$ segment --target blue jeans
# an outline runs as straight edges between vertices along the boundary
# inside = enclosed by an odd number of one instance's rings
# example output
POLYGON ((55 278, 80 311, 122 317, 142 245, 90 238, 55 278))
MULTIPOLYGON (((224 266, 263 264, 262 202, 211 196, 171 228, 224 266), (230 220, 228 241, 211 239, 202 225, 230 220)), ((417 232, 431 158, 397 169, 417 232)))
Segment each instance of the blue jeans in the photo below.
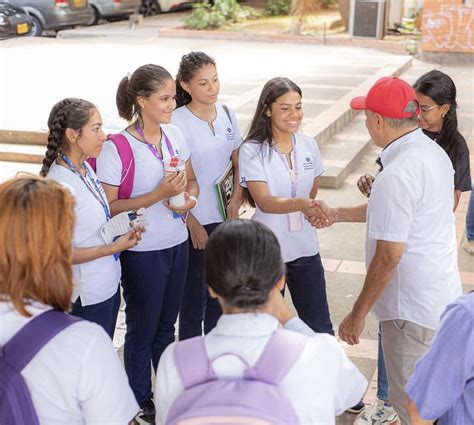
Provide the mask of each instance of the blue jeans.
POLYGON ((474 185, 471 192, 470 197, 470 198, 466 215, 466 238, 470 241, 474 241, 474 185))
POLYGON ((103 302, 91 305, 83 306, 80 297, 72 304, 72 309, 71 314, 73 315, 98 324, 107 332, 111 339, 113 339, 119 309, 121 300, 120 295, 120 290, 118 288, 117 292, 111 297, 103 302))
POLYGON ((379 323, 378 338, 378 353, 377 364, 378 368, 377 383, 377 399, 384 401, 389 401, 389 387, 384 358, 384 355, 382 345, 382 337, 379 323))
POLYGON ((326 285, 323 266, 321 260, 320 255, 318 254, 308 257, 302 257, 287 263, 286 264, 287 272, 286 281, 295 307, 300 318, 314 331, 320 333, 327 333, 334 335, 333 327, 330 316, 326 292, 326 285))
POLYGON ((126 251, 121 254, 123 295, 126 303, 125 311, 126 315, 126 330, 124 350, 124 359, 125 369, 132 389, 139 404, 152 398, 151 372, 150 360, 156 372, 160 357, 166 347, 175 340, 175 324, 179 310, 186 276, 188 257, 188 241, 171 248, 154 251, 126 251))
MULTIPOLYGON (((181 305, 179 317, 179 340, 182 340, 202 335, 202 326, 204 321, 204 333, 206 334, 215 327, 218 320, 223 313, 217 299, 210 297, 204 277, 204 250, 200 250, 194 249, 191 240, 189 240, 189 257, 187 278, 181 305)), ((220 223, 213 223, 204 226, 209 236, 220 223)))

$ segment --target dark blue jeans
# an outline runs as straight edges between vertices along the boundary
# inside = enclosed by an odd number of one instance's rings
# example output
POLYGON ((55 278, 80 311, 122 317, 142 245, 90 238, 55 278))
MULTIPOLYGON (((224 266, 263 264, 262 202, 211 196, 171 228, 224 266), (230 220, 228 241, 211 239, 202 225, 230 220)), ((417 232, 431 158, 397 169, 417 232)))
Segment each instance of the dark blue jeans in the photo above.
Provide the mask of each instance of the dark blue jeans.
POLYGON ((286 263, 287 271, 287 276, 286 281, 295 307, 300 318, 314 331, 320 333, 326 333, 334 335, 334 331, 330 316, 326 292, 326 286, 323 266, 321 260, 320 255, 318 254, 308 257, 302 257, 290 262, 286 263))
POLYGON ((83 306, 80 297, 73 303, 71 314, 89 321, 99 324, 107 333, 112 340, 113 338, 119 309, 121 300, 120 295, 120 291, 117 283, 117 292, 110 298, 102 302, 93 305, 83 306))
POLYGON ((126 315, 126 330, 124 350, 124 363, 130 385, 139 404, 152 398, 151 373, 150 360, 156 372, 160 357, 166 347, 175 340, 175 324, 179 310, 186 276, 188 257, 188 241, 174 247, 162 250, 141 252, 135 251, 126 251, 121 254, 123 295, 126 303, 125 311, 126 315))
MULTIPOLYGON (((202 324, 204 320, 204 332, 207 333, 214 328, 219 318, 222 314, 221 308, 217 300, 210 297, 204 277, 204 250, 195 250, 190 239, 189 241, 189 260, 186 284, 182 300, 181 308, 179 316, 179 339, 182 340, 193 337, 202 335, 202 324)), ((209 236, 220 223, 213 223, 204 226, 209 236)))

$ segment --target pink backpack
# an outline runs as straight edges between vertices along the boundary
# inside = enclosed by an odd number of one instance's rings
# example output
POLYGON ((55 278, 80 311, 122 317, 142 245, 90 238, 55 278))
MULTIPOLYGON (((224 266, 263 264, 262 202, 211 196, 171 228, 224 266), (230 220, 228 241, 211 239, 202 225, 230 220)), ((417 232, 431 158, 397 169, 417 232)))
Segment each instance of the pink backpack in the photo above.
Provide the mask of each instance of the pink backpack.
POLYGON ((252 368, 239 356, 233 353, 224 353, 216 358, 210 360, 207 354, 203 337, 197 337, 177 343, 174 348, 175 363, 183 385, 184 389, 174 402, 166 420, 166 425, 241 425, 300 424, 299 420, 290 402, 278 386, 301 355, 307 340, 306 336, 279 328, 270 338, 256 364, 252 368), (247 367, 243 378, 226 380, 217 378, 212 366, 216 359, 229 354, 240 359, 247 367))
MULTIPOLYGON (((131 195, 133 187, 135 170, 135 166, 133 154, 131 147, 126 137, 122 134, 110 134, 106 138, 113 142, 116 147, 122 163, 122 167, 121 178, 119 188, 118 199, 129 199, 131 195)), ((89 158, 87 161, 96 173, 96 158, 89 158)))

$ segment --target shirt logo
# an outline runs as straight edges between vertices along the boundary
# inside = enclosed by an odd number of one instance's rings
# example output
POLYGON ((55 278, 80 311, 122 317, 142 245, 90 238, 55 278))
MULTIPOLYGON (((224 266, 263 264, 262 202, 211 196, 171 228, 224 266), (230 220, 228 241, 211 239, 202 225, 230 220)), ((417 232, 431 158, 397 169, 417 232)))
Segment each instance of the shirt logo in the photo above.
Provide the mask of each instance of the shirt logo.
POLYGON ((228 127, 226 131, 225 137, 227 141, 234 141, 235 137, 232 128, 228 127))
POLYGON ((303 169, 306 170, 313 170, 314 168, 314 166, 313 161, 311 157, 306 157, 304 162, 303 163, 303 169))

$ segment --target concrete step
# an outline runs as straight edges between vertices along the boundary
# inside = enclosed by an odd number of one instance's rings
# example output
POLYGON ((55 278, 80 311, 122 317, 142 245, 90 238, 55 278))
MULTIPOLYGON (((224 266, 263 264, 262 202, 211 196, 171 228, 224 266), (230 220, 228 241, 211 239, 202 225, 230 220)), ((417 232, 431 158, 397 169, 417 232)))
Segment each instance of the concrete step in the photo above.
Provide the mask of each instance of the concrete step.
POLYGON ((18 162, 25 163, 33 163, 37 164, 41 163, 45 155, 46 147, 44 146, 33 144, 19 144, 1 143, 0 141, 0 161, 18 162))
POLYGON ((365 115, 359 112, 354 119, 343 127, 342 130, 333 135, 330 139, 320 144, 320 149, 325 171, 320 180, 320 187, 329 188, 338 188, 357 163, 370 147, 372 142, 365 125, 365 115))

